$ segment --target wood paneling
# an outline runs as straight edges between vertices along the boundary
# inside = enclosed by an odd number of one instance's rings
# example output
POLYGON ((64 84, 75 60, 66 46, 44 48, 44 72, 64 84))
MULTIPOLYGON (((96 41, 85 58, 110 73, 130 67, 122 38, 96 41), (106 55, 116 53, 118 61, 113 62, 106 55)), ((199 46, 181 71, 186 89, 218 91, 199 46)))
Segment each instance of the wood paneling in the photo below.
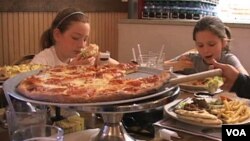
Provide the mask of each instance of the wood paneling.
POLYGON ((0 64, 3 64, 4 62, 4 58, 3 55, 4 57, 3 43, 3 27, 2 29, 3 25, 3 19, 2 21, 3 17, 3 14, 0 14, 0 20, 1 18, 0 25, 0 53, 1 59, 0 60, 0 64))
MULTIPOLYGON (((8 65, 12 63, 19 58, 24 55, 31 54, 35 54, 40 51, 39 44, 39 39, 43 31, 47 29, 55 16, 56 16, 56 12, 0 12, 0 65, 8 65)), ((117 59, 118 55, 118 23, 119 19, 127 18, 127 13, 121 12, 122 13, 116 12, 90 12, 86 14, 88 14, 90 18, 91 22, 91 31, 89 41, 91 43, 95 43, 99 45, 101 51, 110 51, 113 58, 117 59)))

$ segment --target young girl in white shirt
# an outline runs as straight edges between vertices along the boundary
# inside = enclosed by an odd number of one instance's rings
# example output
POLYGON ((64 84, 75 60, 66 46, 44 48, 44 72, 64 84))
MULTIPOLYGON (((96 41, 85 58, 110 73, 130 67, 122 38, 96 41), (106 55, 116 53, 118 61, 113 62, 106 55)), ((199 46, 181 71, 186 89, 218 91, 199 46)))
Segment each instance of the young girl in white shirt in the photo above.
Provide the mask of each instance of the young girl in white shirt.
MULTIPOLYGON (((81 49, 87 46, 87 42, 90 32, 90 25, 88 16, 86 14, 75 8, 66 8, 59 12, 53 21, 51 25, 42 35, 40 41, 40 45, 43 50, 34 57, 31 63, 42 64, 50 66, 63 65, 71 64, 80 65, 78 64, 85 65, 93 65, 96 59, 96 57, 84 58, 80 55, 81 49)), ((119 64, 115 59, 110 58, 108 63, 119 64)))

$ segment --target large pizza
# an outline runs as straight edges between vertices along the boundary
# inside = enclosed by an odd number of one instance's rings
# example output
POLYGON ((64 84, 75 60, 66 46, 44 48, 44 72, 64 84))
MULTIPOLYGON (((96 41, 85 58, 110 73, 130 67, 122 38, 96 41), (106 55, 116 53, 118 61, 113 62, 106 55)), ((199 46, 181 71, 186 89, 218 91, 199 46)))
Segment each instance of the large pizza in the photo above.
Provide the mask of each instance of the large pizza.
POLYGON ((164 85, 164 83, 170 78, 169 72, 162 71, 162 72, 156 75, 149 75, 148 77, 144 77, 130 78, 125 76, 131 73, 136 73, 138 70, 138 66, 133 64, 127 63, 121 63, 117 65, 103 65, 98 67, 90 66, 73 65, 61 66, 57 66, 52 68, 48 68, 41 70, 38 74, 32 75, 26 78, 19 83, 17 87, 17 91, 22 95, 29 98, 42 101, 64 103, 79 103, 102 102, 119 100, 123 100, 132 98, 139 97, 150 94, 164 85))

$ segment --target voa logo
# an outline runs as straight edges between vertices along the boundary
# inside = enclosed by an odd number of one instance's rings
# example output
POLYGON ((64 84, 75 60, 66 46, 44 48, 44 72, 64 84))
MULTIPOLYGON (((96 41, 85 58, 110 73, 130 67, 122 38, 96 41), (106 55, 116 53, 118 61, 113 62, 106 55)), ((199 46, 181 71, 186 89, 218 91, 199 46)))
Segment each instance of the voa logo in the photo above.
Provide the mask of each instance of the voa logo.
POLYGON ((249 141, 250 133, 250 124, 246 124, 242 125, 222 125, 222 141, 235 140, 245 141, 249 141))
POLYGON ((244 129, 226 129, 227 136, 246 136, 246 133, 244 129))

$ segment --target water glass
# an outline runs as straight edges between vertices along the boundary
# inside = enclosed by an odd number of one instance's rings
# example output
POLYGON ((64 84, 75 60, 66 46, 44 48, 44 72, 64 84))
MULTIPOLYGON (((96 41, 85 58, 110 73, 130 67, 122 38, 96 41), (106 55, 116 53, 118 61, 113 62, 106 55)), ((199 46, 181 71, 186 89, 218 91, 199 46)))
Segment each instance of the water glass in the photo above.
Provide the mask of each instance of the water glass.
POLYGON ((157 56, 156 55, 152 55, 144 54, 140 56, 139 55, 138 62, 141 67, 146 67, 155 68, 157 63, 157 56))
POLYGON ((165 58, 165 54, 163 51, 160 55, 160 53, 148 52, 147 54, 143 54, 139 56, 138 61, 139 65, 142 67, 147 67, 159 69, 163 69, 163 65, 165 58))
POLYGON ((9 134, 10 138, 12 138, 13 132, 18 129, 21 128, 26 127, 32 125, 44 125, 46 124, 47 116, 47 110, 45 109, 37 109, 34 111, 25 111, 18 109, 16 109, 16 111, 11 110, 11 108, 7 108, 6 111, 6 117, 8 126, 9 134))
POLYGON ((12 141, 63 141, 63 136, 64 132, 63 129, 60 128, 56 126, 48 125, 32 125, 27 127, 21 128, 17 130, 13 133, 12 141))

